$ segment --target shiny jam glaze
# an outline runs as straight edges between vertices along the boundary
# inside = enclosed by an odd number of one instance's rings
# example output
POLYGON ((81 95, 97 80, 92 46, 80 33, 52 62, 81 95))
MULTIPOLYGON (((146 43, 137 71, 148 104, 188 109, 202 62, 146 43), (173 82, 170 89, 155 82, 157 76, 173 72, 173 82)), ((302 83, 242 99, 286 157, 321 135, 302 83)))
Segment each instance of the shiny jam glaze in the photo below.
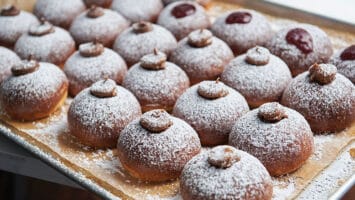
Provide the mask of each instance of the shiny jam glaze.
POLYGON ((313 52, 313 40, 311 35, 305 30, 301 28, 294 28, 289 31, 286 36, 286 40, 289 44, 293 44, 294 45, 300 50, 304 53, 307 54, 313 52))
POLYGON ((196 11, 196 9, 194 5, 186 3, 178 5, 172 9, 171 14, 176 18, 181 18, 194 14, 196 11))
POLYGON ((355 60, 355 45, 352 45, 350 46, 343 51, 340 56, 341 59, 344 60, 355 60))
POLYGON ((246 24, 250 22, 252 18, 252 15, 248 12, 241 12, 237 11, 239 12, 234 12, 229 15, 226 19, 226 24, 232 24, 236 23, 241 24, 246 24))

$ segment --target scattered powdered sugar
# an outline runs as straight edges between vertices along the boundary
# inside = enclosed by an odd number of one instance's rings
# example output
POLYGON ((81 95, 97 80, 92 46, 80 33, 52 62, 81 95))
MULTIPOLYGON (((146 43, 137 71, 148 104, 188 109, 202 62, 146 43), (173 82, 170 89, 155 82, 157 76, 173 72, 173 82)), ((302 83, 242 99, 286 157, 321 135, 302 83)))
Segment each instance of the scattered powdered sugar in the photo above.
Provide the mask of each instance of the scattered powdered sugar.
POLYGON ((173 33, 177 40, 180 40, 185 37, 191 32, 198 29, 202 29, 209 28, 211 24, 210 25, 210 20, 204 8, 197 3, 195 2, 183 2, 179 1, 181 2, 176 2, 172 3, 165 7, 161 13, 160 14, 157 23, 158 24, 166 28, 173 33), (192 14, 185 17, 179 18, 177 18, 171 14, 171 11, 177 6, 181 4, 190 4, 194 6, 196 11, 192 14))
POLYGON ((279 58, 271 54, 268 64, 259 66, 253 65, 246 62, 246 53, 237 57, 230 62, 226 67, 224 71, 221 76, 221 80, 231 87, 238 91, 246 98, 248 102, 252 107, 259 106, 260 103, 266 101, 278 101, 281 97, 284 90, 291 81, 292 77, 287 65, 279 58))
POLYGON ((309 72, 304 72, 292 80, 292 81, 285 90, 281 101, 283 105, 285 105, 296 110, 306 117, 312 128, 318 124, 324 124, 323 128, 332 121, 332 122, 336 121, 342 124, 349 122, 354 115, 355 99, 355 87, 350 81, 341 74, 337 74, 334 81, 325 85, 320 85, 314 82, 310 82, 309 76, 309 72))
POLYGON ((346 77, 350 79, 354 84, 355 82, 355 60, 342 60, 340 57, 341 53, 345 50, 343 49, 340 50, 334 54, 330 61, 330 63, 334 64, 337 67, 338 73, 342 74, 346 77))
POLYGON ((321 160, 323 156, 324 150, 325 149, 323 149, 326 144, 330 143, 334 140, 335 136, 335 134, 333 133, 329 134, 319 134, 314 136, 314 143, 315 149, 313 155, 312 154, 311 159, 316 160, 321 160))
POLYGON ((180 184, 181 188, 180 189, 182 196, 188 199, 204 199, 208 200, 217 199, 244 199, 248 198, 253 199, 269 199, 272 194, 272 181, 270 176, 263 165, 256 158, 245 152, 238 150, 237 151, 240 157, 240 160, 227 169, 221 169, 211 166, 208 162, 208 151, 199 154, 189 161, 185 166, 181 176, 180 184))
POLYGON ((180 118, 184 120, 192 126, 197 132, 203 136, 206 134, 213 138, 214 137, 218 138, 223 137, 225 142, 227 141, 228 135, 235 122, 238 118, 244 114, 249 111, 247 103, 243 96, 236 91, 220 82, 219 84, 223 84, 228 91, 230 93, 224 97, 218 98, 213 100, 204 98, 199 95, 197 89, 198 91, 199 84, 195 85, 188 89, 178 99, 174 107, 173 115, 180 118))
POLYGON ((39 23, 36 17, 32 14, 25 11, 21 11, 19 15, 15 16, 0 16, 0 44, 4 44, 6 45, 13 46, 16 42, 20 36, 28 31, 30 26, 39 24, 39 23))
POLYGON ((185 122, 175 117, 171 117, 173 123, 169 128, 162 132, 158 133, 152 133, 145 129, 141 126, 138 118, 126 126, 119 138, 117 147, 119 156, 122 162, 127 164, 136 173, 144 172, 148 174, 152 173, 173 174, 179 174, 186 163, 189 160, 195 155, 200 152, 201 145, 196 132, 185 122))
POLYGON ((197 48, 191 46, 188 42, 188 38, 184 38, 178 43, 178 47, 172 53, 169 58, 170 61, 176 64, 182 68, 187 74, 192 82, 198 82, 202 80, 211 80, 215 79, 223 72, 224 68, 234 56, 230 48, 221 40, 216 37, 212 37, 212 43, 204 47, 197 48))
POLYGON ((75 52, 66 62, 64 67, 64 71, 68 78, 70 86, 69 90, 72 95, 75 95, 83 89, 104 78, 109 78, 116 81, 116 83, 121 84, 126 73, 127 67, 122 57, 115 52, 107 48, 106 47, 101 55, 92 57, 87 57, 81 56, 79 52, 75 52))
POLYGON ((118 13, 114 11, 108 9, 104 9, 104 14, 96 18, 87 17, 87 12, 84 12, 77 16, 73 22, 70 28, 70 32, 77 44, 81 44, 87 42, 92 42, 96 40, 100 41, 104 46, 111 46, 117 36, 125 30, 129 26, 129 22, 122 16, 118 13))
POLYGON ((306 160, 312 154, 314 149, 313 134, 305 118, 297 112, 284 106, 284 109, 288 117, 281 120, 281 121, 274 123, 262 122, 258 116, 259 109, 255 109, 238 119, 230 133, 229 144, 237 148, 248 152, 256 157, 264 164, 271 174, 278 174, 292 171, 306 160))
POLYGON ((227 12, 220 16, 215 21, 212 26, 212 31, 215 35, 223 40, 232 48, 233 52, 237 55, 243 53, 249 49, 257 45, 264 45, 272 36, 272 32, 270 24, 264 16, 257 12, 253 10, 243 9, 239 9, 235 11, 243 12, 247 12, 251 14, 252 18, 250 22, 246 24, 241 24, 237 23, 231 24, 225 24, 226 18, 233 12, 227 12))
POLYGON ((54 32, 41 36, 34 36, 27 33, 22 35, 18 40, 15 45, 14 50, 21 58, 26 59, 30 56, 40 61, 48 62, 56 64, 60 64, 64 63, 67 58, 72 54, 75 48, 75 42, 67 31, 63 29, 58 27, 54 27, 54 32))
POLYGON ((293 177, 289 176, 285 175, 287 176, 284 176, 276 178, 272 178, 273 186, 273 200, 284 200, 289 199, 290 194, 292 194, 294 193, 296 189, 296 185, 295 180, 293 177))
POLYGON ((123 86, 131 91, 138 99, 142 105, 160 105, 165 106, 172 107, 177 99, 189 86, 189 80, 185 72, 180 68, 174 64, 166 61, 165 65, 165 69, 157 70, 147 70, 140 66, 140 63, 138 63, 131 68, 127 73, 125 78, 123 82, 123 86))
POLYGON ((66 28, 68 29, 75 17, 85 10, 86 8, 82 0, 66 0, 62 1, 54 0, 37 0, 35 5, 34 8, 34 14, 39 18, 44 18, 53 24, 59 26, 66 28))
POLYGON ((141 57, 148 54, 152 53, 155 48, 160 51, 168 55, 177 47, 177 42, 173 35, 167 30, 165 28, 158 25, 152 24, 152 30, 148 32, 142 33, 136 33, 131 27, 124 31, 116 40, 114 44, 113 49, 121 55, 125 60, 129 66, 130 66, 140 61, 141 57))
POLYGON ((147 21, 155 22, 159 14, 163 8, 163 4, 162 4, 161 0, 145 0, 143 4, 141 0, 114 0, 111 5, 111 9, 116 11, 121 14, 125 17, 132 22, 147 21))
POLYGON ((34 106, 39 103, 47 102, 49 98, 53 97, 64 84, 66 84, 67 80, 64 73, 56 66, 49 63, 45 63, 41 62, 39 68, 35 72, 19 76, 12 76, 1 84, 1 95, 2 101, 9 102, 16 102, 20 105, 17 106, 23 106, 23 109, 27 109, 30 105, 34 106))
POLYGON ((328 61, 333 52, 331 42, 327 35, 324 31, 317 27, 313 25, 307 24, 291 24, 293 25, 288 25, 276 33, 271 40, 269 40, 266 46, 271 52, 282 59, 289 67, 291 71, 294 76, 307 70, 312 64, 317 63, 324 63, 328 61), (288 32, 294 28, 300 28, 304 29, 311 35, 313 43, 313 51, 307 54, 304 53, 300 50, 293 44, 289 44, 285 38, 288 32))
POLYGON ((0 46, 0 83, 10 76, 11 74, 11 67, 15 65, 20 64, 21 62, 20 58, 13 52, 10 50, 4 47, 0 46))

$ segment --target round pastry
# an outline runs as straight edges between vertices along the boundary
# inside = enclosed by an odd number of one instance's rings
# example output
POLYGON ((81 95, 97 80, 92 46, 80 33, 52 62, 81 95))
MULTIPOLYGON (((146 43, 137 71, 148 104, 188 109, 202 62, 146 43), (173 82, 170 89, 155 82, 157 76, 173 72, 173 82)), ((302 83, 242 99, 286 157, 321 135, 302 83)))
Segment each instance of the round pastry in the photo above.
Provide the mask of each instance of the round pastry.
POLYGON ((21 60, 20 59, 15 53, 8 49, 0 46, 0 84, 11 75, 11 68, 12 66, 21 64, 21 60))
POLYGON ((59 1, 57 0, 37 0, 35 4, 33 12, 39 19, 43 18, 47 20, 51 23, 57 26, 64 27, 62 28, 68 29, 75 18, 77 16, 81 13, 86 9, 84 2, 81 0, 59 1))
POLYGON ((160 14, 157 23, 162 26, 166 28, 173 33, 177 40, 179 40, 187 36, 191 32, 198 29, 210 28, 210 22, 209 18, 207 14, 202 6, 195 2, 185 1, 179 1, 170 4, 166 6, 160 14))
POLYGON ((263 15, 258 12, 251 10, 243 9, 238 10, 226 13, 216 19, 212 26, 212 30, 213 34, 226 42, 230 46, 236 56, 237 55, 244 53, 249 49, 257 45, 263 45, 271 38, 273 33, 270 25, 267 19, 263 15))
POLYGON ((334 64, 337 68, 338 72, 348 78, 355 84, 355 44, 354 44, 338 52, 331 58, 330 63, 334 64))
POLYGON ((281 58, 289 67, 293 76, 295 76, 303 72, 308 70, 309 66, 315 63, 326 63, 329 59, 333 52, 331 42, 327 35, 324 31, 317 27, 309 24, 295 24, 287 27, 281 30, 277 33, 274 36, 267 44, 267 48, 271 51, 271 53, 281 58))
POLYGON ((107 47, 111 47, 114 41, 119 34, 129 26, 129 22, 123 17, 118 13, 111 10, 102 8, 100 7, 92 6, 89 10, 83 13, 76 17, 72 24, 70 28, 70 32, 74 39, 77 45, 88 42, 95 41, 95 40, 100 42, 107 47))
POLYGON ((208 6, 210 2, 210 0, 163 0, 164 5, 167 5, 174 2, 179 1, 195 1, 201 5, 205 6, 203 7, 208 7, 208 6))
POLYGON ((165 181, 174 179, 179 177, 184 166, 191 158, 200 152, 201 146, 198 136, 194 130, 185 122, 177 118, 170 116, 166 111, 157 109, 144 113, 140 119, 137 119, 128 124, 123 131, 122 131, 118 140, 117 149, 119 159, 123 166, 132 176, 145 181, 165 181))
POLYGON ((86 6, 89 8, 94 5, 97 6, 101 7, 108 8, 111 6, 112 0, 83 0, 86 6))
POLYGON ((86 88, 91 86, 94 83, 105 78, 109 78, 113 80, 118 84, 121 84, 126 73, 127 67, 123 59, 115 52, 110 49, 106 48, 101 44, 96 42, 87 43, 79 45, 79 50, 72 55, 66 62, 64 67, 64 71, 68 78, 69 82, 69 94, 73 96, 77 95, 81 91, 86 88))
POLYGON ((73 135, 82 143, 89 146, 97 148, 112 148, 116 146, 118 138, 121 132, 127 124, 141 115, 141 111, 140 106, 136 98, 127 90, 120 86, 117 86, 114 80, 106 79, 107 80, 102 80, 95 83, 89 88, 85 89, 76 96, 70 106, 68 113, 68 121, 69 133, 73 135))
POLYGON ((333 132, 341 131, 352 124, 355 119, 355 87, 351 81, 342 75, 337 73, 337 70, 335 66, 330 64, 314 64, 308 71, 301 74, 294 78, 293 80, 284 91, 281 101, 282 104, 299 112, 306 118, 311 127, 312 131, 316 133, 333 132))
POLYGON ((5 7, 1 8, 0 13, 0 45, 3 46, 9 47, 13 47, 16 42, 20 36, 28 31, 30 26, 39 24, 39 22, 36 17, 32 14, 25 11, 20 10, 14 6, 7 6, 9 7, 5 7))
POLYGON ((184 120, 194 128, 199 135, 202 146, 213 146, 221 144, 226 144, 228 141, 229 134, 236 120, 250 110, 247 103, 243 96, 233 89, 225 85, 217 80, 218 81, 204 81, 190 88, 178 98, 173 110, 173 115, 184 120))
POLYGON ((220 76, 224 69, 224 68, 234 56, 230 48, 221 40, 213 36, 211 32, 205 29, 200 29, 202 30, 197 30, 190 33, 189 36, 183 39, 178 43, 178 47, 172 53, 169 58, 170 61, 176 64, 182 68, 186 72, 189 77, 192 85, 204 80, 216 80, 220 76))
POLYGON ((163 8, 163 4, 162 4, 161 0, 145 0, 143 4, 141 0, 113 0, 112 4, 111 9, 116 11, 121 14, 125 17, 132 22, 136 22, 145 21, 154 22, 158 19, 159 14, 163 8))
POLYGON ((184 200, 245 200, 249 199, 258 200, 269 200, 272 198, 273 186, 271 178, 264 166, 260 162, 258 159, 246 152, 238 150, 230 146, 222 145, 203 152, 197 155, 186 164, 182 172, 180 183, 180 191, 181 195, 184 200))
POLYGON ((176 65, 170 62, 166 62, 166 54, 159 52, 155 49, 153 54, 149 54, 142 57, 140 62, 136 64, 129 69, 123 81, 123 86, 131 91, 138 99, 141 105, 143 112, 159 108, 171 111, 177 99, 189 86, 189 79, 184 71, 176 65))
POLYGON ((7 115, 13 119, 18 120, 31 121, 47 117, 48 116, 59 108, 64 102, 67 96, 68 82, 64 73, 56 66, 52 64, 42 62, 40 63, 34 60, 25 60, 11 68, 12 75, 0 85, 0 103, 7 115))
POLYGON ((245 115, 238 119, 230 133, 229 144, 241 150, 248 152, 260 160, 272 176, 277 176, 286 174, 294 171, 301 167, 311 155, 314 149, 313 133, 305 118, 299 113, 291 109, 281 106, 279 103, 273 102, 264 104, 257 109, 252 110, 245 115))
POLYGON ((31 26, 29 31, 21 36, 18 40, 15 45, 14 50, 21 58, 26 59, 30 56, 37 60, 45 62, 49 62, 57 65, 62 66, 67 59, 75 50, 75 42, 67 31, 61 28, 54 26, 48 22, 42 21, 40 25, 31 26))
POLYGON ((292 79, 291 73, 287 65, 279 58, 271 54, 268 49, 258 46, 249 49, 246 54, 241 55, 232 60, 226 67, 221 77, 221 80, 228 85, 238 91, 247 99, 249 106, 255 108, 267 102, 279 101, 284 90, 292 79))
POLYGON ((152 52, 152 49, 156 48, 168 55, 177 47, 177 42, 173 35, 169 31, 162 27, 158 25, 152 24, 149 22, 139 22, 134 24, 129 28, 122 33, 116 40, 114 44, 113 49, 121 55, 126 61, 128 66, 135 64, 140 61, 141 57, 152 52))

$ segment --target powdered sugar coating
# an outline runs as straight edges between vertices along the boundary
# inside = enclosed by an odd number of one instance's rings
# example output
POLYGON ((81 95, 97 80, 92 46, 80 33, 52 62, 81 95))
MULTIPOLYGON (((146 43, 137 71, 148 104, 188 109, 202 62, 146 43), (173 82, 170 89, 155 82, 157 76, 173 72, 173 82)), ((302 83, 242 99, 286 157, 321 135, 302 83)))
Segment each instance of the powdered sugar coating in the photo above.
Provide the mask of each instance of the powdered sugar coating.
POLYGON ((70 133, 76 136, 80 134, 75 131, 80 130, 81 139, 83 143, 93 146, 93 142, 101 144, 101 141, 107 142, 106 147, 112 147, 116 144, 119 134, 127 124, 141 115, 141 111, 140 106, 136 98, 126 89, 120 86, 116 86, 117 96, 105 98, 100 98, 93 96, 90 92, 90 88, 86 88, 75 97, 68 111, 68 124, 70 133))
POLYGON ((128 71, 123 82, 123 86, 131 91, 138 99, 142 107, 147 107, 167 109, 172 109, 177 99, 189 86, 189 80, 185 72, 173 63, 167 62, 165 64, 165 69, 157 70, 148 70, 141 67, 139 63, 133 66, 128 71))
POLYGON ((313 25, 307 24, 294 24, 286 27, 282 29, 277 33, 274 36, 266 45, 269 50, 274 54, 282 59, 289 67, 293 76, 295 76, 307 70, 312 64, 317 63, 326 63, 329 59, 333 52, 332 45, 330 40, 325 32, 319 28, 313 25), (311 35, 313 42, 313 51, 307 54, 304 53, 300 50, 294 45, 290 44, 286 41, 286 36, 289 31, 295 28, 301 28, 307 31, 311 35))
POLYGON ((82 13, 76 17, 72 24, 70 28, 70 32, 77 44, 83 44, 81 43, 91 42, 96 40, 102 43, 104 46, 111 47, 113 43, 117 36, 125 30, 129 26, 129 22, 121 15, 118 13, 108 9, 104 9, 104 13, 101 17, 93 18, 87 17, 87 11, 82 13))
POLYGON ((34 36, 27 33, 23 34, 18 40, 15 45, 14 50, 21 58, 26 59, 31 55, 35 59, 40 61, 53 63, 59 65, 65 62, 68 57, 75 51, 75 42, 67 31, 63 29, 58 27, 54 27, 54 32, 41 36, 34 36))
MULTIPOLYGON (((19 118, 18 113, 20 112, 27 117, 32 114, 35 118, 38 114, 45 111, 42 109, 51 110, 56 106, 60 100, 62 95, 66 93, 68 82, 64 73, 55 65, 48 63, 41 62, 39 68, 32 73, 19 76, 11 76, 2 83, 0 87, 0 101, 3 107, 8 114, 11 112, 15 117, 13 118, 19 118)), ((20 116, 21 118, 25 116, 20 116)))
POLYGON ((213 24, 211 29, 215 36, 223 40, 230 46, 236 56, 245 52, 249 49, 257 45, 264 45, 271 38, 273 33, 270 25, 266 18, 261 14, 253 10, 243 9, 239 9, 239 10, 228 12, 220 16, 216 20, 213 24), (233 23, 235 24, 226 24, 226 19, 232 12, 246 12, 251 14, 252 18, 250 22, 245 24, 233 23))
POLYGON ((21 60, 20 59, 15 53, 8 49, 0 46, 0 84, 11 75, 11 67, 17 64, 20 64, 21 60))
POLYGON ((214 145, 227 143, 230 130, 231 130, 236 120, 244 114, 249 111, 247 103, 243 96, 233 89, 225 85, 221 81, 217 84, 223 84, 229 93, 224 97, 218 98, 213 100, 202 97, 198 94, 198 88, 199 84, 193 86, 190 88, 178 98, 173 110, 173 115, 184 120, 192 126, 198 133, 203 145, 214 145))
POLYGON ((67 76, 69 80, 69 92, 73 97, 82 90, 88 87, 94 83, 102 79, 107 78, 114 80, 117 84, 121 84, 126 73, 127 67, 123 59, 115 52, 110 49, 105 48, 102 54, 98 56, 90 57, 85 57, 81 55, 79 51, 75 52, 66 62, 64 67, 64 71, 67 76))
POLYGON ((325 85, 321 85, 315 82, 310 82, 309 76, 309 72, 305 72, 295 77, 285 90, 281 102, 282 104, 299 112, 307 119, 312 129, 312 131, 317 133, 322 132, 327 132, 340 131, 352 123, 355 119, 355 87, 350 80, 340 74, 337 74, 334 81, 325 85))
POLYGON ((239 56, 234 59, 226 66, 224 71, 221 76, 221 80, 228 85, 238 91, 246 98, 248 102, 251 107, 257 107, 266 102, 278 101, 280 99, 283 92, 292 79, 292 77, 287 65, 279 58, 271 54, 269 56, 269 60, 268 64, 259 66, 250 64, 246 61, 246 54, 244 54, 239 56))
POLYGON ((125 17, 132 22, 146 21, 155 22, 158 17, 159 14, 163 8, 163 4, 162 4, 161 0, 145 0, 143 4, 141 0, 113 0, 111 7, 111 9, 116 11, 121 14, 125 17))
POLYGON ((180 40, 185 37, 191 32, 198 29, 202 29, 209 28, 210 26, 210 20, 206 12, 202 6, 195 2, 185 1, 177 1, 179 2, 174 2, 166 6, 160 14, 157 23, 158 24, 166 28, 173 33, 177 40, 180 40), (185 17, 179 18, 177 18, 171 14, 171 11, 177 6, 181 4, 190 4, 194 6, 196 10, 193 14, 185 17))
POLYGON ((340 57, 341 53, 345 50, 343 49, 342 49, 336 53, 332 57, 330 61, 329 62, 336 66, 339 73, 343 75, 353 82, 355 85, 355 60, 342 60, 340 57))
POLYGON ((62 27, 66 29, 69 28, 74 18, 84 11, 86 8, 84 2, 81 0, 66 0, 62 1, 54 0, 37 0, 34 6, 34 8, 33 13, 39 18, 44 18, 53 24, 62 27))
POLYGON ((213 36, 211 45, 199 48, 193 47, 188 44, 188 38, 184 38, 178 43, 178 47, 173 51, 169 58, 170 61, 176 64, 182 68, 186 72, 190 79, 192 83, 196 83, 205 80, 215 80, 223 72, 224 68, 234 56, 230 48, 221 40, 213 36))
POLYGON ((308 158, 313 152, 314 147, 313 136, 311 129, 304 117, 294 110, 284 107, 287 117, 277 122, 263 122, 258 115, 259 109, 256 109, 251 111, 237 120, 231 131, 229 139, 229 144, 241 150, 248 152, 260 160, 268 170, 271 175, 282 175, 293 171, 300 167, 308 158))
POLYGON ((147 32, 143 33, 137 33, 133 30, 133 26, 124 31, 116 40, 112 48, 121 55, 126 61, 128 66, 132 65, 139 62, 141 57, 145 55, 153 52, 154 48, 158 49, 159 51, 163 52, 168 55, 177 47, 177 42, 173 35, 167 30, 163 27, 156 25, 152 24, 153 28, 152 31, 147 32))
POLYGON ((0 45, 12 47, 16 42, 20 36, 28 31, 30 26, 39 24, 39 22, 36 17, 32 14, 25 11, 20 11, 20 14, 16 16, 0 16, 0 45))
POLYGON ((184 200, 226 200, 249 199, 271 199, 273 188, 271 178, 265 168, 260 162, 260 161, 251 155, 244 151, 236 150, 240 157, 240 160, 236 162, 230 167, 226 169, 222 169, 211 166, 208 162, 209 151, 202 152, 189 161, 185 166, 182 173, 180 183, 180 190, 184 200))
POLYGON ((200 152, 201 146, 198 136, 194 130, 185 122, 177 118, 170 116, 173 123, 169 128, 162 132, 158 133, 152 133, 143 128, 140 124, 138 119, 133 121, 125 127, 118 140, 117 151, 118 149, 118 155, 123 166, 133 175, 144 180, 161 181, 177 178, 180 174, 185 164, 195 155, 200 152))

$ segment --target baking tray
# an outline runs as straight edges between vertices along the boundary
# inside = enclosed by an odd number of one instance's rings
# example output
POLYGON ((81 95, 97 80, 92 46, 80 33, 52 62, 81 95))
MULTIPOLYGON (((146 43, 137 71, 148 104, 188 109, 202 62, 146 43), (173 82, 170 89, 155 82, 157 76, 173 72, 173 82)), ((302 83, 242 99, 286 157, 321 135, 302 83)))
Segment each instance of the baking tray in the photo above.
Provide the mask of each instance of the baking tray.
MULTIPOLYGON (((177 200, 181 199, 178 186, 178 180, 161 183, 154 183, 141 182, 131 177, 125 172, 117 158, 117 153, 115 149, 109 150, 95 150, 81 145, 67 133, 67 110, 72 99, 68 98, 63 107, 48 118, 32 122, 23 123, 12 121, 6 118, 0 109, 0 132, 79 184, 106 199, 172 199, 177 200)), ((350 149, 355 148, 355 123, 350 128, 340 133, 315 136, 315 152, 302 168, 291 174, 273 179, 274 185, 274 199, 308 198, 317 199, 338 198, 354 184, 355 161, 349 154, 350 149)), ((236 1, 232 2, 212 1, 208 11, 212 19, 228 10, 244 7, 251 8, 263 12, 271 20, 274 31, 294 22, 294 18, 302 22, 302 18, 296 18, 303 14, 297 11, 295 16, 290 14, 282 16, 293 16, 292 20, 273 15, 272 10, 279 10, 284 8, 261 1, 236 1)), ((333 26, 330 19, 328 26, 323 28, 329 35, 336 50, 355 43, 355 33, 351 31, 353 27, 349 26, 343 30, 333 26)), ((307 21, 319 25, 326 19, 312 14, 307 21)), ((341 27, 346 27, 346 24, 341 24, 341 27)))

